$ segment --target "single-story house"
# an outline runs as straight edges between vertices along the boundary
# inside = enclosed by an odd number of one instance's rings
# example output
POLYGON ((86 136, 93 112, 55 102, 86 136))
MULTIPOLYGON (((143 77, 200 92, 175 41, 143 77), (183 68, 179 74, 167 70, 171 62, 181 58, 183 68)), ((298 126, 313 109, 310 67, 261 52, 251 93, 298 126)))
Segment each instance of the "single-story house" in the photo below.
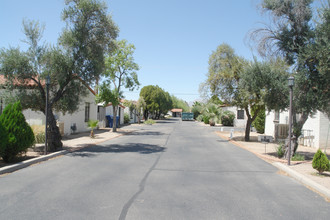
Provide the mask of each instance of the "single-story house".
MULTIPOLYGON (((309 117, 305 123, 302 129, 302 134, 298 140, 301 145, 318 148, 330 147, 330 120, 326 115, 319 111, 317 111, 314 115, 309 117)), ((289 113, 288 111, 284 111, 280 112, 276 111, 271 111, 266 113, 265 134, 272 136, 277 140, 285 139, 288 135, 289 113)), ((299 115, 296 116, 299 117, 299 115)))
MULTIPOLYGON (((91 130, 87 126, 88 120, 99 120, 99 127, 101 128, 110 126, 105 117, 105 115, 113 115, 112 107, 110 103, 105 107, 98 105, 95 101, 95 91, 80 79, 81 83, 85 84, 88 94, 83 98, 77 111, 72 114, 63 114, 60 112, 54 112, 55 117, 57 120, 60 131, 62 135, 68 135, 75 132, 82 132, 91 130)), ((42 112, 34 111, 30 109, 27 109, 22 112, 25 116, 27 122, 31 125, 45 125, 45 116, 42 112)), ((120 105, 117 114, 120 118, 120 124, 124 124, 124 106, 120 105)), ((0 114, 1 114, 5 106, 4 100, 1 95, 5 90, 0 88, 0 114)), ((4 76, 0 74, 0 84, 6 81, 5 80, 4 76)))
POLYGON ((182 113, 183 110, 181 109, 173 109, 169 111, 172 113, 172 117, 181 117, 182 113))
POLYGON ((130 119, 129 123, 138 123, 138 117, 135 109, 132 111, 130 111, 130 110, 127 106, 124 110, 124 114, 128 114, 130 119))
POLYGON ((236 118, 235 116, 234 123, 234 127, 243 128, 245 128, 246 127, 247 119, 246 113, 244 109, 239 108, 235 106, 221 106, 223 111, 229 111, 235 114, 236 118))

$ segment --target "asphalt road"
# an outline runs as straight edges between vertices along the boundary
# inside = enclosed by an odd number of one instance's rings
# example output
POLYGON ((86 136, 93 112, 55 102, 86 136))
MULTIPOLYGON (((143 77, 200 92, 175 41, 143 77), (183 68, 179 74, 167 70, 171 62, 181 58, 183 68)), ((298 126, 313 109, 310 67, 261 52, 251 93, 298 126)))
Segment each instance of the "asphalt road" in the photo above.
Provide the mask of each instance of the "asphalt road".
POLYGON ((150 126, 141 126, 133 133, 109 141, 98 146, 94 146, 47 161, 0 177, 0 219, 144 219, 280 219, 330 219, 330 203, 291 178, 280 174, 276 168, 258 158, 251 153, 241 149, 216 136, 212 128, 201 126, 194 122, 183 122, 173 119, 150 126))

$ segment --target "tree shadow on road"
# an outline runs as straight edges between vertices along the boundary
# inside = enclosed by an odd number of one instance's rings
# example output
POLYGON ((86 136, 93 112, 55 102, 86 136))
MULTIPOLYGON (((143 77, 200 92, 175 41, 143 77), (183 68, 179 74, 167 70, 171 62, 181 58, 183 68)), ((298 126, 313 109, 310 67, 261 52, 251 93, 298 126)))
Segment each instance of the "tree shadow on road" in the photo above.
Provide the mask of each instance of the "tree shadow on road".
POLYGON ((155 131, 145 131, 141 132, 141 131, 139 132, 133 132, 126 134, 126 136, 135 135, 141 136, 146 135, 146 136, 153 135, 155 136, 164 135, 164 133, 155 131))
POLYGON ((71 153, 70 152, 69 156, 74 157, 96 157, 98 154, 103 153, 132 153, 149 154, 161 152, 165 151, 166 148, 155 145, 136 143, 128 143, 121 145, 113 144, 102 146, 99 145, 87 147, 71 153))

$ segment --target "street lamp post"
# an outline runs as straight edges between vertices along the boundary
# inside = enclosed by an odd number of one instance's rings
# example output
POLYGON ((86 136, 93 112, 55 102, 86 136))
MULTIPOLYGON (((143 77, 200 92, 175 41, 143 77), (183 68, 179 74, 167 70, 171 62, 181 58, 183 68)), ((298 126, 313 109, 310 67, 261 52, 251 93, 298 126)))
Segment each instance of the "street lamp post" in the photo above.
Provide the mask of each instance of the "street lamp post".
POLYGON ((48 107, 49 93, 50 78, 49 74, 46 78, 46 100, 45 113, 46 117, 45 124, 45 144, 44 153, 46 156, 47 152, 48 138, 48 117, 49 105, 48 107))
POLYGON ((288 79, 288 85, 290 89, 290 97, 289 114, 289 134, 288 155, 288 165, 290 165, 291 155, 291 151, 292 145, 291 147, 292 139, 292 106, 293 94, 294 78, 295 77, 291 76, 288 79))

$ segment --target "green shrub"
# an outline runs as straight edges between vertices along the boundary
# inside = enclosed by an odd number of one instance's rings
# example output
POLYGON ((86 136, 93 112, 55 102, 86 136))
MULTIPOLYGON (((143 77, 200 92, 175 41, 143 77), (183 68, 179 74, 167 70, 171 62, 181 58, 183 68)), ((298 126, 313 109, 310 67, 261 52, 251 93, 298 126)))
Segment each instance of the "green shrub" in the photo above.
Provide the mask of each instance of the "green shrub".
POLYGON ((156 123, 154 120, 150 119, 149 119, 143 123, 146 124, 151 125, 156 123))
POLYGON ((90 129, 91 127, 91 131, 90 136, 92 138, 96 137, 94 135, 94 129, 98 126, 98 122, 100 121, 96 120, 90 120, 92 119, 88 120, 87 125, 90 129))
POLYGON ((7 145, 8 141, 8 136, 7 132, 5 128, 2 124, 0 120, 0 155, 3 155, 3 151, 4 151, 7 145))
MULTIPOLYGON (((258 114, 258 115, 252 123, 252 126, 256 128, 257 132, 263 134, 265 129, 265 117, 266 119, 265 109, 262 109, 258 114)), ((254 111, 252 111, 252 114, 254 114, 254 111)))
POLYGON ((20 102, 15 103, 7 105, 0 117, 0 121, 6 130, 8 137, 8 142, 6 146, 1 151, 1 156, 5 162, 9 162, 13 160, 17 154, 25 151, 32 146, 35 140, 33 132, 31 128, 26 121, 24 116, 22 112, 22 108, 20 102))
POLYGON ((284 148, 284 146, 283 148, 284 144, 279 145, 277 148, 276 146, 276 151, 278 158, 282 158, 283 157, 285 153, 284 148))
POLYGON ((130 122, 130 117, 128 113, 124 113, 124 124, 126 124, 130 122))
POLYGON ((292 157, 292 161, 304 161, 305 160, 305 156, 297 153, 292 157))
POLYGON ((198 120, 196 121, 202 122, 203 120, 203 115, 198 115, 196 119, 198 120))
POLYGON ((205 124, 209 124, 210 117, 205 115, 203 117, 203 121, 205 124))
POLYGON ((229 111, 224 111, 222 115, 221 116, 221 121, 222 125, 227 126, 233 126, 234 124, 235 114, 233 112, 229 111))
POLYGON ((319 149, 315 154, 313 158, 313 160, 312 164, 313 168, 317 170, 320 174, 321 173, 325 171, 329 170, 329 161, 326 155, 319 149))

